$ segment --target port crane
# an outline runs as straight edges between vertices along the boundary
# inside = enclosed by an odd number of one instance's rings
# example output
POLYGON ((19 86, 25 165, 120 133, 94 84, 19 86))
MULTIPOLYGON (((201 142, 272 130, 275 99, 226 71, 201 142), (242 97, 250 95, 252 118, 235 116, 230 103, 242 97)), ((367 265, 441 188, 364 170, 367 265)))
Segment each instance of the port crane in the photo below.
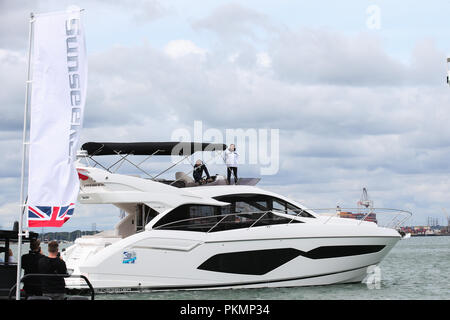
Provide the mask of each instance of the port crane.
POLYGON ((364 186, 362 193, 360 200, 360 201, 357 202, 358 208, 363 208, 370 209, 371 212, 373 208, 373 201, 369 199, 367 190, 364 186))

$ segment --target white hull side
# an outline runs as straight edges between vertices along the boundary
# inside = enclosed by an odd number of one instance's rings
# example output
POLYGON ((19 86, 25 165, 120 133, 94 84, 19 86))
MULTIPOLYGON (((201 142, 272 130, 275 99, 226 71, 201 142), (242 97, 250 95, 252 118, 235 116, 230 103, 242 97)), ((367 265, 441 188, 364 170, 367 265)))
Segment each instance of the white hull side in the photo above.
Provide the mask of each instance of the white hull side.
POLYGON ((351 228, 360 232, 348 235, 329 234, 329 236, 315 237, 311 234, 299 237, 301 225, 287 227, 279 225, 266 228, 245 230, 208 234, 178 231, 147 231, 119 241, 91 256, 87 260, 69 264, 68 267, 86 275, 96 289, 113 289, 118 288, 160 290, 277 287, 321 285, 363 281, 368 266, 378 264, 386 255, 400 238, 393 230, 374 227, 368 228, 351 228), (255 275, 219 272, 197 269, 201 264, 212 256, 223 253, 289 248, 307 252, 319 247, 338 246, 367 246, 379 245, 385 246, 382 250, 372 253, 332 258, 313 259, 300 255, 272 270, 262 275, 255 275), (133 251, 136 255, 136 262, 132 264, 123 264, 123 251, 133 251))

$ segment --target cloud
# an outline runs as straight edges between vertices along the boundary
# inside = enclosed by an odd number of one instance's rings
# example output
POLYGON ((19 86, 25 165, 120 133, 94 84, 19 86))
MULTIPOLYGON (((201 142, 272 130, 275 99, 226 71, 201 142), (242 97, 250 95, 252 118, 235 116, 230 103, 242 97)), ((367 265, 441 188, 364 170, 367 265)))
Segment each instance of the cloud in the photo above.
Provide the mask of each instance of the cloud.
MULTIPOLYGON (((172 131, 181 128, 192 130, 194 120, 202 120, 205 129, 215 128, 223 132, 228 128, 280 128, 280 170, 276 176, 263 176, 261 186, 301 200, 309 207, 332 207, 338 204, 353 206, 359 198, 362 187, 366 186, 377 204, 402 208, 407 207, 424 217, 449 204, 445 196, 450 190, 447 180, 450 167, 446 160, 450 157, 450 114, 447 107, 450 103, 450 94, 444 82, 445 71, 443 54, 431 38, 418 41, 408 57, 402 60, 390 56, 380 39, 373 35, 364 33, 350 35, 321 28, 289 28, 275 25, 269 16, 237 4, 217 6, 210 14, 192 21, 193 31, 212 41, 201 42, 187 37, 167 38, 158 46, 149 41, 127 45, 115 45, 89 54, 88 93, 82 141, 169 141, 172 131)), ((4 153, 0 167, 0 185, 2 189, 0 200, 0 224, 10 220, 8 213, 18 196, 26 61, 25 54, 15 36, 0 39, 0 86, 0 146, 4 153)), ((114 224, 116 217, 108 218, 106 210, 80 207, 79 222, 94 221, 114 224)), ((259 175, 259 167, 243 164, 240 170, 242 176, 259 175)), ((97 0, 96 5, 116 13, 124 8, 97 0)), ((145 168, 155 172, 164 166, 164 159, 156 159, 145 168)), ((20 16, 23 11, 18 5, 10 10, 20 16)), ((147 19, 170 19, 163 13, 147 19)), ((133 19, 134 9, 126 12, 127 19, 133 19)), ((75 215, 70 225, 79 226, 75 215)), ((218 166, 211 169, 220 173, 223 168, 218 166)))
POLYGON ((445 80, 445 75, 442 71, 446 69, 445 63, 446 59, 445 54, 437 48, 435 41, 429 37, 416 43, 411 55, 410 69, 407 75, 408 79, 408 83, 435 85, 442 85, 445 80))
MULTIPOLYGON (((161 18, 170 12, 160 1, 154 0, 124 0, 118 1, 98 0, 93 1, 105 6, 109 6, 110 10, 116 11, 118 9, 123 12, 130 16, 132 20, 139 24, 153 21, 161 18)), ((88 5, 92 3, 92 1, 89 1, 85 4, 88 5)))
POLYGON ((191 54, 195 54, 203 56, 205 55, 207 51, 195 45, 192 41, 188 40, 184 40, 183 39, 179 40, 173 40, 168 43, 167 44, 164 48, 164 52, 173 58, 177 58, 185 56, 191 54))
MULTIPOLYGON (((0 49, 17 50, 25 51, 28 44, 30 13, 41 13, 59 11, 63 11, 68 7, 74 3, 70 0, 13 0, 15 1, 2 0, 0 3, 0 49)), ((155 0, 127 0, 117 1, 95 0, 79 0, 76 5, 84 9, 88 12, 86 19, 89 25, 91 22, 94 26, 97 18, 100 22, 99 27, 103 32, 107 32, 114 28, 116 23, 113 19, 126 17, 130 21, 141 26, 154 21, 171 14, 172 10, 168 8, 159 1, 155 0), (110 27, 101 25, 105 23, 110 24, 110 27)), ((101 37, 105 37, 104 33, 101 37)))
POLYGON ((389 56, 382 46, 380 39, 370 33, 361 33, 354 36, 347 36, 338 32, 322 29, 311 29, 303 28, 298 30, 284 32, 270 44, 269 54, 271 58, 274 71, 280 79, 295 83, 318 83, 338 85, 365 86, 380 86, 425 85, 437 85, 443 82, 442 70, 444 70, 445 55, 437 49, 433 41, 427 40, 418 43, 412 53, 409 63, 405 63, 389 56))
POLYGON ((214 33, 223 41, 235 41, 238 39, 243 38, 253 40, 260 40, 265 31, 266 32, 274 30, 274 27, 267 16, 256 11, 234 3, 229 3, 220 6, 213 10, 213 12, 206 17, 193 21, 192 25, 195 30, 206 30, 214 33))
POLYGON ((15 202, 9 202, 2 205, 0 205, 0 229, 7 229, 12 230, 14 221, 18 221, 20 212, 19 205, 20 200, 15 202))
POLYGON ((293 82, 338 84, 339 85, 358 85, 377 84, 390 85, 402 81, 403 71, 404 66, 388 56, 382 49, 378 41, 373 36, 361 34, 353 38, 327 30, 318 30, 302 29, 302 30, 283 33, 271 46, 270 53, 275 71, 281 79, 293 82))
POLYGON ((37 3, 25 0, 19 0, 15 1, 0 1, 0 49, 16 50, 25 48, 27 44, 27 40, 29 29, 30 14, 36 6, 37 3))
POLYGON ((0 83, 2 87, 0 91, 0 110, 1 114, 0 121, 0 130, 4 131, 19 130, 23 125, 23 113, 25 101, 26 68, 26 58, 20 53, 15 51, 0 49, 0 63, 1 67, 0 78, 0 83))

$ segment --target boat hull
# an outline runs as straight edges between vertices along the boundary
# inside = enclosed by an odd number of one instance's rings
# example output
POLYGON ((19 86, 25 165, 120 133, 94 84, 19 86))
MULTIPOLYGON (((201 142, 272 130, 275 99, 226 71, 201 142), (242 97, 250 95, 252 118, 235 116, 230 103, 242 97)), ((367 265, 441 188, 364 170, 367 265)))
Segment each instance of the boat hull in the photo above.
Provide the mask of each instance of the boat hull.
MULTIPOLYGON (((327 234, 327 229, 317 225, 320 236, 314 236, 314 228, 308 225, 308 233, 301 224, 287 226, 279 225, 275 226, 219 232, 210 234, 179 231, 162 231, 154 230, 146 231, 118 241, 100 250, 91 242, 89 246, 84 246, 82 241, 76 244, 78 251, 89 250, 96 253, 85 254, 83 259, 75 259, 69 254, 64 257, 70 269, 74 269, 74 273, 79 273, 87 276, 97 292, 114 292, 152 290, 185 290, 306 286, 361 282, 368 274, 368 267, 379 264, 401 237, 395 230, 375 227, 342 227, 341 234, 336 233, 336 228, 327 234)), ((67 286, 78 287, 69 282, 67 286)))

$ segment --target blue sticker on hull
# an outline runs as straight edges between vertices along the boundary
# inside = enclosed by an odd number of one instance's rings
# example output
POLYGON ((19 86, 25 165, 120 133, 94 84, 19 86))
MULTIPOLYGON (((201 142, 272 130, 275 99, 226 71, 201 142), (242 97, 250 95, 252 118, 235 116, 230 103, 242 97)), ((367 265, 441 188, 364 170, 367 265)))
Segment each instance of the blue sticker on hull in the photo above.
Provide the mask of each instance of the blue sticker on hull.
POLYGON ((124 251, 123 254, 123 258, 122 263, 125 264, 134 264, 136 260, 136 253, 133 251, 124 251))

